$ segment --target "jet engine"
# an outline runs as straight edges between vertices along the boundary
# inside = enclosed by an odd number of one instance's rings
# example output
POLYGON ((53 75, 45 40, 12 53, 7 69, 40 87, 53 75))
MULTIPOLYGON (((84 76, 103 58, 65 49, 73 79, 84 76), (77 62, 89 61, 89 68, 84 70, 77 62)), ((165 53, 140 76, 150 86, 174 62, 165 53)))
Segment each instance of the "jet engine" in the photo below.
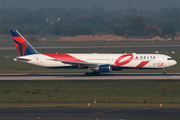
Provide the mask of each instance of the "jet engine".
POLYGON ((99 65, 99 66, 95 68, 91 67, 88 67, 87 71, 88 73, 93 72, 111 72, 112 70, 112 69, 111 65, 107 64, 103 65, 99 65))
POLYGON ((99 65, 98 67, 98 71, 101 72, 111 72, 112 70, 112 69, 111 65, 107 65, 109 64, 105 65, 99 65))
POLYGON ((112 69, 111 65, 107 65, 109 64, 105 65, 99 65, 98 67, 94 68, 94 71, 101 72, 111 72, 112 70, 112 69))

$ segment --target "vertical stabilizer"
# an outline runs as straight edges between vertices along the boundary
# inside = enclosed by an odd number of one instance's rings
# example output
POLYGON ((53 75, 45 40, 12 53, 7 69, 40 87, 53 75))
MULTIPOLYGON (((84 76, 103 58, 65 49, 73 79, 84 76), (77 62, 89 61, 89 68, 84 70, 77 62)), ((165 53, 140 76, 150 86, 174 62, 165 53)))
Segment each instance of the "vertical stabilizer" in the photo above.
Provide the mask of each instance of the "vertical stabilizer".
POLYGON ((19 54, 19 56, 31 55, 32 54, 38 54, 38 52, 27 42, 29 41, 25 41, 27 40, 16 30, 10 30, 10 31, 12 35, 12 37, 13 39, 19 54))

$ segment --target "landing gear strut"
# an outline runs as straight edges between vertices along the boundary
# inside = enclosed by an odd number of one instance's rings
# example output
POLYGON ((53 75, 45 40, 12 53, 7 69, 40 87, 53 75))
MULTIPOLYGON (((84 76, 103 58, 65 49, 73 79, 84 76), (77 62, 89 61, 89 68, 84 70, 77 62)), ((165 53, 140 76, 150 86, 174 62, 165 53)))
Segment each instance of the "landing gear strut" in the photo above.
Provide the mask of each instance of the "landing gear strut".
POLYGON ((166 75, 166 68, 163 68, 163 73, 161 74, 166 75))
POLYGON ((85 74, 86 76, 93 75, 100 75, 100 72, 86 72, 85 74))

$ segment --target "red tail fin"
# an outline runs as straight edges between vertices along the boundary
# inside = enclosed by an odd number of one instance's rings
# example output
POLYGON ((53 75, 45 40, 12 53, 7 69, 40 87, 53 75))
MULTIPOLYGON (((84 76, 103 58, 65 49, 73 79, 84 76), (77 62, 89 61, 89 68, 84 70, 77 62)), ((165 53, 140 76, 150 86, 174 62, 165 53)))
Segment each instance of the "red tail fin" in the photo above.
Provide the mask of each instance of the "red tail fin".
POLYGON ((22 56, 34 54, 38 54, 38 53, 26 40, 17 30, 10 30, 11 33, 15 44, 17 49, 19 53, 19 56, 22 56))

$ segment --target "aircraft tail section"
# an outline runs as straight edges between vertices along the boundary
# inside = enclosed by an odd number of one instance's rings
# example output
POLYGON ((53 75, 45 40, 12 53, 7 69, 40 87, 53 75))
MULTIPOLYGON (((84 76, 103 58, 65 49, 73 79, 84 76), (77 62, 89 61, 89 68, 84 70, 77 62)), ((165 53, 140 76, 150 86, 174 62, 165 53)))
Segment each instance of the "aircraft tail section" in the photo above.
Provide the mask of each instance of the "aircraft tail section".
POLYGON ((19 54, 19 56, 31 55, 32 54, 38 54, 38 52, 27 42, 29 41, 25 41, 27 40, 16 30, 10 30, 10 31, 12 35, 12 37, 13 39, 19 54))

